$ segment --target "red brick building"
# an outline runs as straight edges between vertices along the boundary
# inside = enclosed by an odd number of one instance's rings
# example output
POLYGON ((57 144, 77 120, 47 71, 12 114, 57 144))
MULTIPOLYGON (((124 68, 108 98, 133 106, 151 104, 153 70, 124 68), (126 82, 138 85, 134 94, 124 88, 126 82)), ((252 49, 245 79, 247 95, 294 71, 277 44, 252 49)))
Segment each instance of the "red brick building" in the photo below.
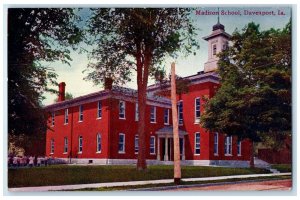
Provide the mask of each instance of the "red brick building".
MULTIPOLYGON (((138 150, 137 124, 138 118, 137 90, 115 86, 107 89, 70 100, 64 100, 65 88, 65 83, 60 83, 59 88, 59 102, 50 105, 45 108, 50 114, 48 125, 46 144, 46 154, 51 157, 74 163, 124 164, 136 163, 138 150)), ((247 140, 238 141, 236 137, 232 137, 219 133, 212 133, 202 128, 199 124, 204 102, 203 97, 211 98, 219 86, 219 78, 214 71, 217 67, 217 58, 216 54, 226 47, 230 35, 225 32, 223 25, 218 22, 213 28, 212 34, 204 38, 208 43, 208 60, 204 66, 204 71, 184 78, 189 80, 188 93, 178 96, 178 106, 180 149, 182 164, 191 165, 215 165, 249 167, 250 160, 251 142, 247 140)), ((171 102, 169 98, 156 95, 162 91, 161 85, 150 85, 148 91, 146 113, 146 155, 148 164, 168 164, 173 160, 173 139, 171 113, 171 102)), ((164 91, 169 90, 168 85, 165 85, 164 91)))

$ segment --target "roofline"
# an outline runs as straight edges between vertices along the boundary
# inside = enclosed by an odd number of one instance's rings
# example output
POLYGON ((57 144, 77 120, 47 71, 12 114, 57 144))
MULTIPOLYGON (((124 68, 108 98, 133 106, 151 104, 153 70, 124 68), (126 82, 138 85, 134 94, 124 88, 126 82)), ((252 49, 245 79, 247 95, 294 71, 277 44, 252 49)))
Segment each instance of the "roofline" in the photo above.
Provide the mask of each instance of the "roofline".
POLYGON ((104 90, 96 92, 81 96, 77 97, 73 99, 63 101, 54 103, 55 104, 48 105, 43 108, 46 110, 48 110, 60 107, 63 107, 75 104, 79 102, 81 102, 85 100, 99 98, 105 99, 108 98, 111 91, 107 90, 104 90))
MULTIPOLYGON (((137 96, 126 94, 120 92, 108 90, 104 90, 102 91, 96 92, 86 95, 78 97, 73 99, 55 103, 44 107, 45 110, 48 111, 58 110, 81 105, 83 104, 90 103, 102 100, 111 98, 129 101, 130 102, 137 102, 137 96)), ((159 100, 155 100, 148 97, 147 96, 147 100, 146 104, 149 105, 158 106, 167 108, 171 108, 171 101, 170 101, 166 98, 159 100)))
POLYGON ((232 36, 229 34, 225 32, 220 32, 222 33, 217 33, 215 34, 213 33, 207 36, 201 38, 207 41, 212 38, 214 38, 221 35, 222 36, 228 39, 230 39, 232 36))
MULTIPOLYGON (((213 82, 219 84, 219 77, 217 73, 215 72, 208 72, 206 73, 200 73, 184 77, 183 78, 191 81, 190 85, 196 84, 200 82, 213 82)), ((153 92, 157 90, 162 89, 161 87, 162 85, 158 83, 159 84, 155 84, 148 86, 147 92, 153 92)), ((167 84, 163 86, 164 88, 165 89, 170 87, 170 83, 169 80, 167 84)))
MULTIPOLYGON (((92 93, 71 99, 45 106, 44 108, 46 111, 57 110, 67 108, 74 106, 78 106, 83 104, 84 103, 89 103, 101 100, 110 98, 121 99, 125 99, 132 102, 137 102, 137 97, 134 95, 125 94, 121 92, 110 90, 106 89, 108 90, 104 90, 92 93)), ((209 73, 197 74, 191 75, 186 77, 182 77, 185 79, 189 79, 191 82, 191 84, 196 84, 200 82, 213 82, 218 84, 219 82, 219 78, 216 72, 207 72, 209 73)), ((152 105, 164 107, 169 108, 171 107, 171 102, 166 99, 168 98, 162 99, 152 99, 148 97, 147 98, 147 105, 152 105)), ((148 87, 147 92, 152 92, 162 88, 160 84, 154 84, 149 86, 148 87)), ((169 82, 165 87, 165 89, 170 87, 169 82)), ((131 90, 136 91, 136 90, 128 88, 131 90)))

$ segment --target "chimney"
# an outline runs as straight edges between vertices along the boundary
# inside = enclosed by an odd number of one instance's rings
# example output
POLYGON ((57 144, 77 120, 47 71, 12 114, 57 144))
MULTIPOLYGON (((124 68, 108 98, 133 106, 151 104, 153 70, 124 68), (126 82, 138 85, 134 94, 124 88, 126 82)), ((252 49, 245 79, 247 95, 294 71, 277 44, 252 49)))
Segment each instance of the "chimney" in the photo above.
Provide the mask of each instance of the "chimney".
POLYGON ((59 89, 58 102, 64 101, 65 99, 65 86, 66 86, 65 82, 61 82, 60 84, 59 82, 59 89))
POLYGON ((113 79, 111 78, 106 77, 105 79, 104 86, 105 90, 111 90, 112 88, 113 83, 113 79))

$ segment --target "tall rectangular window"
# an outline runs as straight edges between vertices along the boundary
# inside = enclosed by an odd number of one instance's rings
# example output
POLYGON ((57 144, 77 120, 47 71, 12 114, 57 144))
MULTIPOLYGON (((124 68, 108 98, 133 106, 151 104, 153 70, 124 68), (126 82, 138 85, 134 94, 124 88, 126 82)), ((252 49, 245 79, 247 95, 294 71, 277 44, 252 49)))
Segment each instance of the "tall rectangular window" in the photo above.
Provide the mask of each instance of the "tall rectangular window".
POLYGON ((98 104, 97 107, 97 117, 98 119, 102 118, 102 105, 101 101, 97 101, 99 102, 96 104, 98 104))
POLYGON ((81 136, 79 136, 79 143, 78 152, 81 153, 82 153, 83 149, 83 137, 81 136))
POLYGON ((139 140, 138 135, 135 135, 134 147, 135 153, 136 155, 138 153, 139 149, 139 140))
POLYGON ((156 121, 156 107, 155 106, 151 106, 151 112, 150 121, 151 123, 155 123, 156 121))
POLYGON ((54 152, 54 139, 51 139, 50 144, 50 153, 53 154, 54 152))
POLYGON ((198 155, 200 154, 200 133, 198 132, 199 133, 195 133, 195 154, 198 155))
POLYGON ((179 125, 183 125, 183 101, 179 101, 178 104, 178 121, 179 125))
POLYGON ((68 139, 66 136, 64 139, 64 153, 67 153, 68 151, 68 139))
POLYGON ((165 125, 169 125, 169 109, 164 109, 164 123, 165 125))
POLYGON ((139 109, 138 111, 139 107, 138 109, 138 103, 135 103, 135 121, 138 121, 139 119, 139 109))
POLYGON ((195 122, 199 123, 200 121, 200 113, 201 115, 200 110, 200 98, 198 97, 199 98, 195 98, 195 122))
POLYGON ((217 45, 215 43, 213 46, 213 55, 216 55, 217 53, 217 45))
POLYGON ((124 101, 119 101, 119 119, 125 119, 125 106, 126 108, 125 103, 124 101))
POLYGON ((55 124, 55 112, 52 112, 51 115, 51 126, 54 126, 55 124))
POLYGON ((68 109, 65 109, 64 123, 67 124, 68 124, 68 109))
POLYGON ((101 151, 101 135, 99 132, 97 135, 97 153, 100 153, 101 151))
POLYGON ((80 105, 79 108, 79 121, 82 122, 83 120, 83 105, 80 105))
POLYGON ((150 139, 150 154, 155 154, 155 136, 151 136, 150 139))
POLYGON ((214 155, 218 155, 218 134, 216 131, 214 134, 214 155))
POLYGON ((237 155, 240 156, 241 156, 241 140, 238 140, 237 145, 237 155))
POLYGON ((119 135, 119 139, 118 152, 121 153, 125 153, 125 134, 121 133, 119 135))
POLYGON ((225 150, 224 148, 225 155, 232 155, 232 136, 226 136, 225 138, 225 142, 224 146, 225 150))

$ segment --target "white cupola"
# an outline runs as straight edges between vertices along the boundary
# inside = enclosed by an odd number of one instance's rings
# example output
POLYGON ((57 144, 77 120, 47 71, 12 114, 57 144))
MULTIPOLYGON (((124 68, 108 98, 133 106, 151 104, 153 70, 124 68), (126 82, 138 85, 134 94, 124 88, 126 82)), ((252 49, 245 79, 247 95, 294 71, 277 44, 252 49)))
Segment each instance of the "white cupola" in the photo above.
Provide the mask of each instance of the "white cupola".
POLYGON ((229 39, 230 39, 231 35, 225 32, 225 27, 219 21, 219 15, 218 18, 218 22, 213 27, 212 33, 208 36, 202 38, 207 41, 208 41, 208 59, 206 63, 204 65, 204 70, 205 74, 207 72, 214 71, 218 68, 218 64, 217 63, 219 59, 217 56, 218 53, 227 48, 229 39))

